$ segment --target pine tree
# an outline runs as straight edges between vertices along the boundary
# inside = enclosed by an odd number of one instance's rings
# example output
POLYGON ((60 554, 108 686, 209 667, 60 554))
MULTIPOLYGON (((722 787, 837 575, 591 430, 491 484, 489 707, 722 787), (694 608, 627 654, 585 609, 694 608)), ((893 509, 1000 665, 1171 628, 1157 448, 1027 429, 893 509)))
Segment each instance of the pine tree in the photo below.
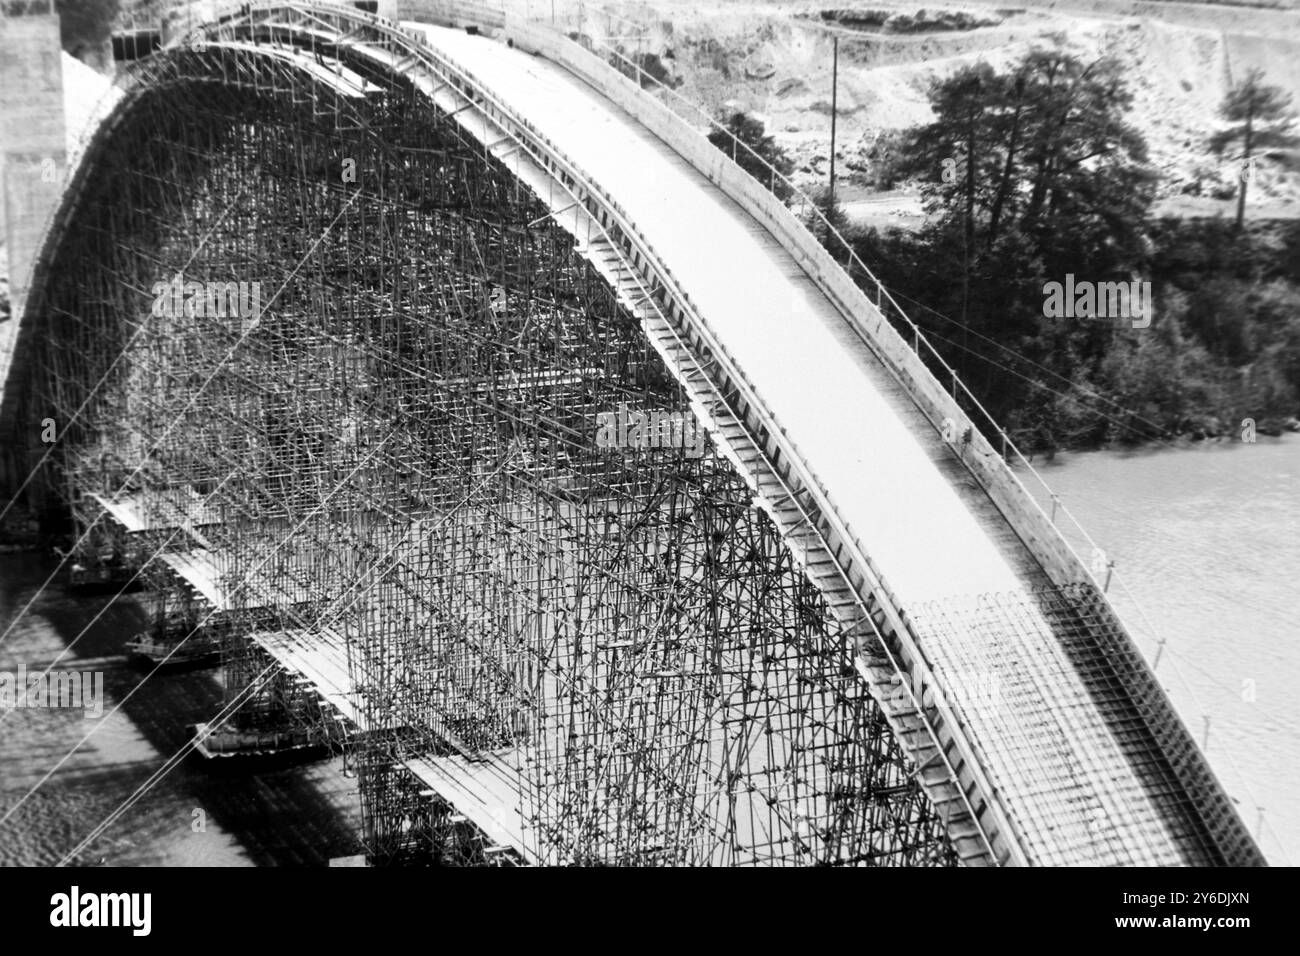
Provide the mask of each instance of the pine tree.
POLYGON ((737 110, 721 123, 726 129, 714 129, 708 136, 709 141, 716 147, 731 155, 734 161, 784 202, 792 193, 792 189, 783 178, 773 176, 770 167, 783 177, 788 177, 793 170, 793 162, 766 132, 762 121, 737 110), (735 140, 744 145, 738 147, 735 140))
POLYGON ((1215 153, 1221 155, 1235 142, 1241 142, 1239 183, 1236 228, 1243 226, 1245 202, 1252 170, 1251 161, 1259 151, 1293 148, 1300 144, 1300 137, 1290 132, 1290 128, 1297 118, 1296 112, 1290 108, 1291 96, 1278 87, 1262 84, 1263 74, 1259 69, 1252 69, 1243 80, 1229 91, 1220 107, 1220 114, 1233 125, 1211 136, 1210 146, 1215 153))

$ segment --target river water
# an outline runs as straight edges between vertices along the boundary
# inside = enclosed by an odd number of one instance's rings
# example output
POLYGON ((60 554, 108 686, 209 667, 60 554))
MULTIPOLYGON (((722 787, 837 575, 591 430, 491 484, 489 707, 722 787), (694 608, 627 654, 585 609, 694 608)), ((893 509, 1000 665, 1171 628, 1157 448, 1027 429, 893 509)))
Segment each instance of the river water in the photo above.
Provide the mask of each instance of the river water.
MULTIPOLYGON (((94 621, 109 597, 67 593, 58 577, 47 589, 40 588, 58 562, 32 554, 0 555, 0 635, 17 623, 0 642, 0 674, 37 673, 75 639, 72 653, 55 667, 103 673, 105 699, 99 719, 73 708, 0 709, 0 819, 0 865, 50 865, 57 862, 130 797, 186 742, 186 725, 210 719, 220 708, 222 691, 215 669, 171 672, 150 677, 121 657, 122 642, 142 629, 143 611, 129 595, 94 621), (25 796, 93 729, 93 735, 29 797, 25 796), (18 614, 34 596, 31 609, 18 614)), ((358 853, 359 806, 354 778, 344 777, 339 759, 263 768, 256 776, 223 760, 207 761, 193 754, 182 760, 110 828, 75 859, 87 865, 324 865, 332 858, 358 853)))
MULTIPOLYGON (((1247 444, 1206 444, 1188 449, 1068 454, 1040 467, 1043 475, 1110 557, 1129 591, 1113 583, 1111 596, 1150 660, 1162 635, 1167 640, 1156 671, 1197 739, 1208 733, 1209 758, 1272 862, 1300 861, 1300 655, 1295 622, 1300 583, 1300 436, 1247 444)), ((121 658, 121 642, 141 628, 143 613, 129 597, 94 621, 106 598, 69 594, 59 584, 40 590, 55 561, 31 555, 0 555, 0 633, 35 595, 35 602, 0 645, 0 673, 49 661, 75 638, 79 667, 104 673, 107 702, 98 721, 73 710, 0 710, 0 818, 94 727, 94 735, 0 826, 0 865, 55 863, 143 783, 185 742, 185 726, 216 714, 222 693, 214 670, 155 675, 126 699, 144 675, 121 658)), ((358 809, 355 780, 344 775, 338 759, 247 772, 224 762, 189 756, 79 856, 83 862, 109 865, 315 865, 357 852, 358 809)))
MULTIPOLYGON (((1300 629, 1300 436, 1276 438, 1260 436, 1257 443, 1202 443, 1185 448, 1068 454, 1035 467, 1114 564, 1117 576, 1108 593, 1151 662, 1161 636, 1166 642, 1156 672, 1191 732, 1204 744, 1209 716, 1207 756, 1272 863, 1300 862, 1300 629)), ((1077 536, 1068 536, 1082 556, 1092 556, 1077 536)))

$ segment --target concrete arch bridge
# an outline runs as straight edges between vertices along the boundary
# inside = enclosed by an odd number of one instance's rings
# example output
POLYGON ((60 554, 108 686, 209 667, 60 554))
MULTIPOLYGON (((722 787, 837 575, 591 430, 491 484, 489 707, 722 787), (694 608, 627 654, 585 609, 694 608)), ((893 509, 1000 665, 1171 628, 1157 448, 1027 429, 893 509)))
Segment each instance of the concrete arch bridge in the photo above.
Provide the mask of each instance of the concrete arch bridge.
POLYGON ((278 2, 226 7, 131 65, 64 191, 36 259, 0 417, 15 476, 40 467, 22 495, 74 517, 84 574, 141 573, 159 596, 159 653, 204 640, 222 651, 232 712, 201 744, 210 755, 341 740, 359 766, 367 856, 374 862, 828 865, 1257 864, 1262 856, 1095 580, 1005 465, 1003 435, 973 425, 953 383, 936 379, 887 296, 865 293, 783 204, 658 100, 583 44, 581 33, 471 5, 425 5, 395 21, 332 3, 278 2), (703 450, 637 426, 654 412, 703 426, 703 450), (614 447, 596 436, 611 414, 631 423, 614 447), (61 423, 53 453, 38 439, 44 418, 61 423))

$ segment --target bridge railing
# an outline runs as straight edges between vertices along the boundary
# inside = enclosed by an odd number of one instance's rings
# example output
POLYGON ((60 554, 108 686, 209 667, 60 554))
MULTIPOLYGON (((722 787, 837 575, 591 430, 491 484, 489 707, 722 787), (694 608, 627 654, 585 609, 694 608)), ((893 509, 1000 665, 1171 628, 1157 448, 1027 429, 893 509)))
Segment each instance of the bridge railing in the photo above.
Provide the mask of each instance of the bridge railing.
MULTIPOLYGON (((1091 579, 1105 594, 1113 583, 1124 593, 1154 644, 1149 657, 1154 671, 1166 642, 1100 545, 903 308, 813 198, 704 108, 685 97, 644 68, 643 48, 635 60, 627 57, 628 47, 603 40, 587 27, 594 21, 605 20, 605 35, 643 43, 648 27, 601 6, 598 14, 581 1, 557 13, 554 0, 515 0, 531 24, 551 28, 595 53, 597 49, 642 90, 651 89, 659 103, 706 137, 719 136, 728 148, 714 151, 735 158, 744 155, 763 172, 757 178, 739 170, 745 180, 766 181, 766 192, 754 191, 747 182, 736 185, 735 170, 720 169, 710 175, 726 192, 744 191, 749 204, 766 209, 775 225, 786 212, 802 220, 785 234, 806 249, 810 233, 822 232, 826 244, 844 258, 835 262, 852 279, 859 275, 874 298, 875 311, 894 319, 911 335, 910 353, 920 358, 931 374, 921 374, 911 357, 891 348, 882 357, 918 400, 931 422, 942 434, 950 418, 957 439, 979 419, 986 427, 973 429, 971 445, 961 456, 1058 585, 1091 579), (929 377, 946 380, 951 390, 951 402, 936 394, 929 377), (775 183, 783 183, 793 201, 788 205, 775 198, 775 183), (1078 541, 1087 556, 1081 555, 1070 537, 1078 541), (1042 502, 1050 502, 1050 514, 1042 502)), ((401 0, 411 15, 431 12, 431 7, 463 12, 447 14, 458 23, 468 22, 470 9, 484 6, 450 0, 401 0)), ((655 130, 678 149, 692 149, 700 144, 683 144, 671 129, 655 130)), ((878 345, 888 337, 879 323, 869 333, 878 345)), ((815 277, 824 284, 840 270, 831 270, 815 277)))
MULTIPOLYGON (((687 159, 746 210, 767 220, 773 234, 806 270, 904 386, 937 431, 952 428, 959 437, 969 429, 970 440, 955 442, 957 453, 1058 587, 1091 580, 1104 593, 1111 582, 1114 565, 992 416, 810 197, 702 108, 678 94, 612 44, 593 37, 580 26, 585 12, 580 6, 577 31, 563 32, 540 14, 524 22, 506 12, 505 36, 521 47, 549 54, 624 108, 687 159), (1093 562, 1090 568, 1056 522, 1059 515, 1092 550, 1093 562), (768 188, 728 157, 744 149, 766 174, 768 188), (1053 504, 1050 516, 1011 466, 1016 461, 1053 504), (797 201, 798 214, 771 191, 779 179, 797 201), (720 132, 732 149, 719 150, 700 131, 720 132), (858 273, 876 299, 873 303, 852 275, 858 273), (576 42, 568 54, 555 45, 562 39, 576 42), (820 227, 825 245, 812 234, 820 227), (646 86, 661 95, 645 96, 646 86), (902 328, 895 328, 886 316, 892 316, 902 328), (696 121, 684 122, 679 110, 696 121), (989 433, 974 426, 980 419, 989 433)), ((1093 611, 1109 638, 1100 650, 1110 662, 1188 791, 1221 840, 1220 844, 1232 862, 1253 862, 1258 855, 1219 783, 1153 672, 1160 650, 1150 665, 1111 605, 1104 597, 1093 611)), ((1133 601, 1150 632, 1155 632, 1139 605, 1133 601)), ((613 14, 610 18, 634 28, 638 26, 613 14)))
MULTIPOLYGON (((642 55, 629 59, 627 45, 611 43, 586 27, 591 20, 605 20, 607 36, 617 24, 620 40, 635 40, 647 33, 646 26, 602 7, 597 14, 582 5, 551 23, 544 0, 521 3, 535 25, 576 32, 576 42, 612 60, 615 68, 642 89, 652 89, 663 106, 708 137, 721 138, 728 148, 720 150, 707 140, 708 147, 735 160, 741 156, 762 172, 755 175, 709 162, 711 179, 727 192, 744 191, 747 206, 758 205, 797 249, 796 256, 819 268, 813 277, 843 307, 850 319, 865 327, 867 340, 919 403, 936 430, 957 436, 954 447, 1058 584, 1093 579, 1102 591, 1107 591, 1114 571, 1112 562, 1095 560, 1105 553, 1005 431, 826 215, 820 204, 712 114, 645 70, 642 55), (872 307, 865 324, 861 305, 840 275, 864 284, 872 307), (1015 461, 1053 507, 1048 513, 1012 467, 1015 461), (1059 517, 1089 549, 1086 562, 1056 524, 1059 517), (912 339, 889 335, 890 323, 880 319, 894 319, 912 339), (737 180, 736 172, 768 188, 760 192, 737 180), (779 182, 791 198, 783 203, 774 193, 779 182), (967 425, 974 427, 969 444, 960 441, 967 425)), ((684 145, 677 129, 655 129, 679 150, 684 145)), ((438 0, 437 7, 460 6, 450 0, 438 0)), ((689 143, 684 147, 697 154, 702 143, 689 143)), ((428 0, 406 0, 421 9, 428 0)))
MULTIPOLYGON (((814 199, 705 108, 690 100, 644 68, 649 24, 629 19, 605 6, 571 2, 557 14, 554 0, 513 0, 531 23, 558 31, 577 43, 610 59, 620 73, 656 94, 654 98, 705 137, 720 137, 732 160, 743 155, 763 172, 753 180, 766 183, 766 194, 741 186, 750 201, 771 212, 773 221, 783 218, 775 206, 796 214, 802 227, 791 232, 799 246, 806 246, 807 234, 821 231, 826 244, 843 256, 837 263, 850 278, 861 277, 882 316, 893 317, 911 336, 911 351, 925 363, 935 378, 947 380, 953 402, 938 401, 912 362, 892 349, 889 364, 915 397, 932 399, 923 410, 940 430, 951 415, 957 437, 978 418, 986 425, 971 436, 977 446, 962 457, 1034 552, 1053 566, 1048 568, 1056 584, 1092 579, 1104 594, 1114 585, 1123 592, 1153 644, 1148 655, 1154 672, 1166 643, 1112 560, 1062 499, 867 265, 814 199), (636 60, 628 57, 630 44, 611 44, 590 28, 605 20, 605 36, 636 43, 636 60), (775 185, 782 182, 792 200, 788 206, 775 198, 775 185), (1081 555, 1070 537, 1075 538, 1087 556, 1081 555), (961 401, 970 409, 952 408, 961 401), (998 441, 995 450, 987 435, 998 441), (1050 514, 1042 502, 1050 502, 1050 514)), ((415 12, 431 4, 444 7, 483 7, 453 0, 401 0, 415 12)), ((734 188, 735 171, 723 169, 711 178, 730 193, 734 188)), ((656 130, 678 149, 683 146, 669 131, 656 130)), ((883 333, 878 324, 871 334, 879 339, 883 333)))

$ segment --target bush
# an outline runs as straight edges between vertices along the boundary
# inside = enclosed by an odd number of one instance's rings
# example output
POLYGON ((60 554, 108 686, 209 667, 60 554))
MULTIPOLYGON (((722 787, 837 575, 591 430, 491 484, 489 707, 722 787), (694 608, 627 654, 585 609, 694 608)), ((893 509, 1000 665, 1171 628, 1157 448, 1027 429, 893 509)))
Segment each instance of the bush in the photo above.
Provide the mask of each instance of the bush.
POLYGON ((762 121, 737 110, 720 122, 726 130, 713 129, 708 136, 709 141, 716 147, 734 158, 737 164, 770 190, 784 202, 794 191, 783 179, 773 177, 768 166, 774 167, 781 176, 788 177, 794 168, 793 162, 766 132, 762 121), (732 136, 750 149, 735 147, 732 136))

